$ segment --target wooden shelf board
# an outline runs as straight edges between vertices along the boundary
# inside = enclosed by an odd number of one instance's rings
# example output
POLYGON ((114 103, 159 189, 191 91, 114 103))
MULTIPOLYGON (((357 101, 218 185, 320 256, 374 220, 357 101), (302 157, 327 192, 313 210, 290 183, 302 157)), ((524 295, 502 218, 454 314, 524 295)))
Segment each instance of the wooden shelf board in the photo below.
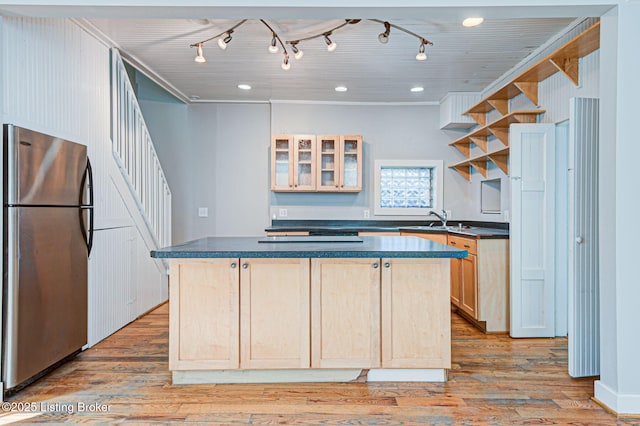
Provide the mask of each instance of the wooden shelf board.
POLYGON ((488 100, 507 100, 523 92, 513 82, 540 82, 560 71, 564 72, 577 86, 578 76, 577 63, 579 59, 591 53, 600 47, 600 21, 593 25, 569 41, 513 79, 512 81, 467 110, 464 114, 479 113, 485 113, 495 109, 488 100))
POLYGON ((472 138, 485 137, 490 136, 495 134, 491 131, 491 128, 508 128, 511 123, 536 122, 535 117, 539 114, 545 113, 545 110, 516 110, 484 126, 479 128, 460 138, 448 144, 451 146, 455 146, 458 150, 460 145, 468 145, 472 142, 472 138), (528 117, 533 117, 533 121, 528 121, 528 117))

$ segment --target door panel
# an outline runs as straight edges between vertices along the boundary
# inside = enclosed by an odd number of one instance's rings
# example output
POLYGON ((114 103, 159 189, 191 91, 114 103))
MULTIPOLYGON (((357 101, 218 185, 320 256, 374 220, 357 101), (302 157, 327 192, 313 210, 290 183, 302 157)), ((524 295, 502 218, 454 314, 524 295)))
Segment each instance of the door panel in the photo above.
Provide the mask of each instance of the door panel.
POLYGON ((511 148, 510 161, 512 185, 511 256, 511 325, 510 332, 512 337, 555 337, 555 218, 555 126, 550 124, 516 124, 511 126, 510 144, 511 148))

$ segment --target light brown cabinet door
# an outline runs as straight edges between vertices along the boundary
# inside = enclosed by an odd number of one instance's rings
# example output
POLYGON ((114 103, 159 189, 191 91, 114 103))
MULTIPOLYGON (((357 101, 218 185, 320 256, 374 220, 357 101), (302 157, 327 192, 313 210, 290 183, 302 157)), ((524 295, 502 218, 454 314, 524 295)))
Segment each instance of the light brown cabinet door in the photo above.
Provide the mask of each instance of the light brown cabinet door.
POLYGON ((316 135, 294 135, 294 191, 316 191, 316 135))
POLYGON ((272 135, 271 142, 271 191, 292 191, 294 182, 294 160, 293 135, 272 135))
POLYGON ((169 366, 170 370, 217 369, 239 369, 239 278, 238 259, 200 259, 196 260, 178 259, 171 261, 170 291, 171 295, 170 324, 171 330, 169 366))
POLYGON ((341 181, 340 165, 341 149, 340 136, 336 135, 321 135, 316 137, 317 147, 317 158, 316 179, 318 191, 330 191, 334 192, 339 190, 341 181))
POLYGON ((449 259, 409 259, 382 259, 382 306, 381 314, 382 364, 382 368, 451 368, 451 357, 449 287, 449 259))
POLYGON ((474 318, 477 319, 477 287, 476 270, 477 272, 476 263, 476 255, 469 254, 467 258, 461 259, 462 271, 462 288, 460 304, 460 308, 462 309, 474 318))
POLYGON ((240 259, 241 303, 241 346, 241 369, 310 368, 310 259, 277 259, 240 259))
POLYGON ((455 307, 459 307, 460 305, 461 292, 462 282, 462 259, 452 258, 450 261, 450 277, 451 301, 455 307))
POLYGON ((380 259, 311 259, 312 276, 311 281, 312 291, 311 368, 373 368, 380 367, 380 259))
POLYGON ((362 135, 345 135, 340 137, 341 148, 340 151, 340 173, 341 175, 339 191, 358 192, 362 190, 362 135))

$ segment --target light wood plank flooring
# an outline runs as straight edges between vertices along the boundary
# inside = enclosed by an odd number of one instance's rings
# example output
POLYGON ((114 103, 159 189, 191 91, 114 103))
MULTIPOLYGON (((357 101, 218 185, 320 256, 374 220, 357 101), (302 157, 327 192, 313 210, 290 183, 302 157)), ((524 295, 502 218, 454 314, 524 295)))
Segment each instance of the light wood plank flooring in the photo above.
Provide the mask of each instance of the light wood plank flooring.
POLYGON ((416 383, 379 383, 239 385, 198 385, 172 386, 167 365, 168 341, 168 305, 165 304, 82 354, 75 359, 9 399, 10 403, 35 403, 36 413, 23 410, 0 413, 0 424, 17 421, 29 423, 43 422, 140 423, 265 424, 506 424, 640 424, 640 419, 617 419, 593 401, 593 379, 571 379, 567 373, 567 339, 512 339, 503 335, 484 335, 453 313, 452 369, 446 384, 416 383), (79 403, 85 404, 84 412, 78 412, 79 403), (103 409, 107 412, 92 412, 88 409, 103 409))

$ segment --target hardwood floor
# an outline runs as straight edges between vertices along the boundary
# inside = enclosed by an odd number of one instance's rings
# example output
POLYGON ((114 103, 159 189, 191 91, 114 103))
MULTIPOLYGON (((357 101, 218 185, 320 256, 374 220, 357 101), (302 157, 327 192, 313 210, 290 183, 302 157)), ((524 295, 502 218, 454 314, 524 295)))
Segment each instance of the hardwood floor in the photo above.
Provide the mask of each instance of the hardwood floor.
POLYGON ((29 423, 46 422, 148 423, 259 424, 516 424, 640 424, 640 419, 618 419, 591 400, 593 393, 593 379, 571 379, 567 373, 567 339, 511 339, 504 335, 484 335, 453 313, 452 367, 448 383, 387 383, 212 385, 172 386, 167 364, 168 344, 168 305, 165 304, 82 354, 75 359, 9 399, 16 410, 0 413, 0 424, 17 421, 29 423), (29 406, 19 406, 24 403, 36 403, 29 406))

